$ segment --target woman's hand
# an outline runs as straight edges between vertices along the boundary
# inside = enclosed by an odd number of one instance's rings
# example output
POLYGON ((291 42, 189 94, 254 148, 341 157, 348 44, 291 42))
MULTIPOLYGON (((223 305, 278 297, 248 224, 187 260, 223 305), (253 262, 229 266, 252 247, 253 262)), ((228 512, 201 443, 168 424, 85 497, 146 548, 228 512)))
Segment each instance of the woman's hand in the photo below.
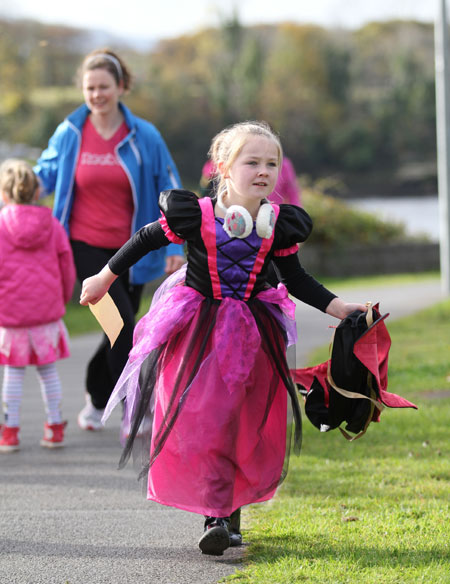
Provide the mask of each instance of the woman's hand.
POLYGON ((326 313, 331 315, 341 320, 343 319, 352 312, 358 310, 365 312, 367 311, 367 306, 363 304, 355 303, 345 303, 342 299, 338 298, 334 298, 329 304, 326 309, 326 313))
POLYGON ((186 261, 185 257, 182 255, 173 255, 169 256, 166 256, 166 258, 165 273, 169 275, 173 273, 179 269, 186 261))
POLYGON ((111 271, 107 265, 97 274, 88 278, 83 281, 80 299, 80 305, 96 304, 106 294, 112 284, 118 276, 111 271))

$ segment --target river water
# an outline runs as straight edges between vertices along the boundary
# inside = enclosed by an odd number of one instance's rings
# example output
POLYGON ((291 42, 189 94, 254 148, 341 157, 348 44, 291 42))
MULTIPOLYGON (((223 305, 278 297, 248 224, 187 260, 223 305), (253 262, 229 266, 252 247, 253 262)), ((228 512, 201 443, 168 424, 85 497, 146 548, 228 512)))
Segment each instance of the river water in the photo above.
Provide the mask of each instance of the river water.
POLYGON ((439 221, 438 200, 438 196, 421 196, 419 197, 374 197, 362 199, 349 199, 348 204, 354 208, 374 213, 380 218, 384 220, 390 220, 403 223, 410 234, 425 234, 429 236, 432 241, 439 241, 439 221))

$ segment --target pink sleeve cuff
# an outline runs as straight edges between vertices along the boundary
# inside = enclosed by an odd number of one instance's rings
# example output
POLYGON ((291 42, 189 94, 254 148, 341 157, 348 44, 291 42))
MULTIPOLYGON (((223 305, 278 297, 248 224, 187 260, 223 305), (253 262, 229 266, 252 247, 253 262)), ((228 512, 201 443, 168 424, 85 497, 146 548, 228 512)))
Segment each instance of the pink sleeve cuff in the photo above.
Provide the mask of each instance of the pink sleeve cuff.
POLYGON ((300 245, 296 244, 288 248, 283 249, 275 250, 274 255, 276 257, 284 257, 298 252, 299 246, 300 245))
POLYGON ((179 244, 183 244, 184 240, 177 236, 170 228, 167 222, 167 220, 163 213, 161 213, 161 217, 159 218, 159 222, 161 225, 166 236, 172 243, 179 244))

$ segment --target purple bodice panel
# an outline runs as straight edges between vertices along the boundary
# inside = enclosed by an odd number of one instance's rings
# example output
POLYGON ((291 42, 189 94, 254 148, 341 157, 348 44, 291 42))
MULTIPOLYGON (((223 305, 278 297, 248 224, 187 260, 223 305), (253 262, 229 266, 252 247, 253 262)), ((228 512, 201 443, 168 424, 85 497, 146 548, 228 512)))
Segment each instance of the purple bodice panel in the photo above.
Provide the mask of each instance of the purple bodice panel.
POLYGON ((257 255, 261 245, 261 238, 257 235, 255 229, 246 239, 230 238, 223 228, 223 219, 216 218, 215 222, 216 230, 217 256, 217 266, 221 290, 223 297, 231 297, 242 300, 246 291, 250 275, 254 266, 257 255))

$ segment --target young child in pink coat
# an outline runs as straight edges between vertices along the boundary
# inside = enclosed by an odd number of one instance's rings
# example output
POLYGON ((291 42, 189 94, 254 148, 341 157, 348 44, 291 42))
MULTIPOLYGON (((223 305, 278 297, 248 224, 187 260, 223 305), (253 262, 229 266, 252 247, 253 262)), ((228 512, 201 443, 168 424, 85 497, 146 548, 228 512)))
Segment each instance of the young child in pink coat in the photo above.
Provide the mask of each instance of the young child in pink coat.
POLYGON ((0 166, 0 191, 3 204, 0 213, 0 365, 4 366, 2 396, 5 424, 0 427, 0 452, 12 452, 19 449, 20 410, 25 369, 29 365, 36 366, 47 416, 41 445, 50 448, 64 446, 64 425, 61 413, 62 394, 60 381, 54 362, 69 355, 68 334, 62 319, 65 312, 65 305, 71 297, 75 280, 75 271, 71 249, 63 227, 52 215, 49 208, 35 205, 39 190, 37 179, 31 167, 25 161, 9 159, 0 166))

